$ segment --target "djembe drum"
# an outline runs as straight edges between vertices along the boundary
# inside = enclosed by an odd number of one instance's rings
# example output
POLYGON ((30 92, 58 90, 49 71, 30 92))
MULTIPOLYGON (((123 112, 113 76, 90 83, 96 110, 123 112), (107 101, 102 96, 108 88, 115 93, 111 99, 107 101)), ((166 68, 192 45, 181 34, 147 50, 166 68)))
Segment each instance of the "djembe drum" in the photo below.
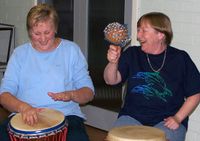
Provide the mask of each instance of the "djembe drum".
POLYGON ((108 133, 107 138, 106 136, 106 141, 167 141, 165 135, 165 133, 161 130, 153 127, 145 126, 121 126, 123 127, 118 127, 111 129, 108 133))
POLYGON ((104 31, 104 35, 106 40, 115 45, 123 47, 127 45, 131 40, 129 36, 128 30, 126 25, 121 24, 117 22, 114 22, 109 24, 105 27, 104 31))
POLYGON ((39 119, 38 123, 32 126, 30 126, 26 124, 22 121, 22 117, 20 113, 18 113, 14 116, 11 119, 8 125, 9 136, 10 136, 11 141, 66 141, 67 131, 67 123, 64 116, 61 112, 54 110, 45 108, 42 112, 39 113, 38 118, 39 119))

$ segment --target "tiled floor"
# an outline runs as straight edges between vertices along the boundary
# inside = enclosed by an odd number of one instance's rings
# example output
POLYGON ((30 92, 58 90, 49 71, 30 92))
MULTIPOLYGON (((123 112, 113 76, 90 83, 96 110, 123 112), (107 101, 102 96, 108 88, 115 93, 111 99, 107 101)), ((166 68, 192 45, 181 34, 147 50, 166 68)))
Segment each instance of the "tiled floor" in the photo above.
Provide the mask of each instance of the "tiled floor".
POLYGON ((90 139, 90 141, 105 141, 105 139, 107 135, 107 131, 102 131, 104 130, 99 129, 86 125, 86 129, 90 139))

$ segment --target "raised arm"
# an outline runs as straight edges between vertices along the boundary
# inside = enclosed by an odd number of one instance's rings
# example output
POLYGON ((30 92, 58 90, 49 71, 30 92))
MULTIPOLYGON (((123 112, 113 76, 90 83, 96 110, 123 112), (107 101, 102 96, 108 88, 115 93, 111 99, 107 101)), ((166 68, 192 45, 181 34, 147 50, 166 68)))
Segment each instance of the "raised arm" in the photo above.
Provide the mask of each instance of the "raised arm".
POLYGON ((107 84, 113 85, 119 83, 121 80, 121 75, 119 71, 118 70, 118 64, 119 58, 121 54, 121 48, 118 46, 111 45, 110 44, 109 49, 107 53, 107 58, 109 62, 105 68, 104 71, 104 79, 107 84))

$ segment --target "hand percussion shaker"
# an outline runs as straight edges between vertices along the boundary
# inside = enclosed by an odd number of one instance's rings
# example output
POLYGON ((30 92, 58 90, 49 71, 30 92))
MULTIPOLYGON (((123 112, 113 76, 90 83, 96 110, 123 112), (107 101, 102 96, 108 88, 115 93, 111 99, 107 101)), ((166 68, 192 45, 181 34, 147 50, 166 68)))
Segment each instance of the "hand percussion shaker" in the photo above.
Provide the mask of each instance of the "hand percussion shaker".
POLYGON ((67 123, 66 123, 64 115, 60 112, 55 110, 45 108, 42 112, 38 114, 39 121, 38 123, 32 126, 30 126, 26 124, 22 121, 22 117, 20 113, 18 113, 14 116, 11 119, 9 123, 8 128, 9 134, 11 141, 66 141, 67 131, 67 123))
POLYGON ((104 31, 104 35, 106 40, 115 45, 123 47, 127 45, 131 40, 128 34, 128 31, 126 25, 123 25, 117 22, 114 22, 109 24, 105 27, 104 31))
POLYGON ((121 126, 123 127, 118 127, 114 128, 109 131, 107 136, 106 141, 167 141, 165 135, 165 133, 161 130, 153 127, 145 126, 121 126))

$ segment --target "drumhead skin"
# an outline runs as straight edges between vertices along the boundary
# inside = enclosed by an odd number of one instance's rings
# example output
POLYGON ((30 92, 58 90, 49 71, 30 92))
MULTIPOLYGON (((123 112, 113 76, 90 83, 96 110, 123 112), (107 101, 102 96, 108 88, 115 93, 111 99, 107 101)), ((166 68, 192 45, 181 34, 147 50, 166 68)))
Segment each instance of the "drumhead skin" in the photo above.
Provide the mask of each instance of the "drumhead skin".
POLYGON ((118 127, 114 128, 111 130, 109 132, 106 140, 109 141, 166 141, 165 133, 161 130, 153 127, 145 126, 121 126, 123 127, 118 127))
POLYGON ((22 135, 30 134, 28 135, 35 134, 40 134, 50 132, 54 130, 58 130, 62 128, 64 127, 62 126, 66 126, 65 119, 64 115, 60 112, 55 110, 49 109, 44 108, 39 114, 38 117, 39 120, 38 123, 32 126, 30 126, 24 123, 22 119, 22 117, 20 113, 18 113, 14 116, 11 119, 9 125, 10 130, 16 134, 24 134, 22 135))

